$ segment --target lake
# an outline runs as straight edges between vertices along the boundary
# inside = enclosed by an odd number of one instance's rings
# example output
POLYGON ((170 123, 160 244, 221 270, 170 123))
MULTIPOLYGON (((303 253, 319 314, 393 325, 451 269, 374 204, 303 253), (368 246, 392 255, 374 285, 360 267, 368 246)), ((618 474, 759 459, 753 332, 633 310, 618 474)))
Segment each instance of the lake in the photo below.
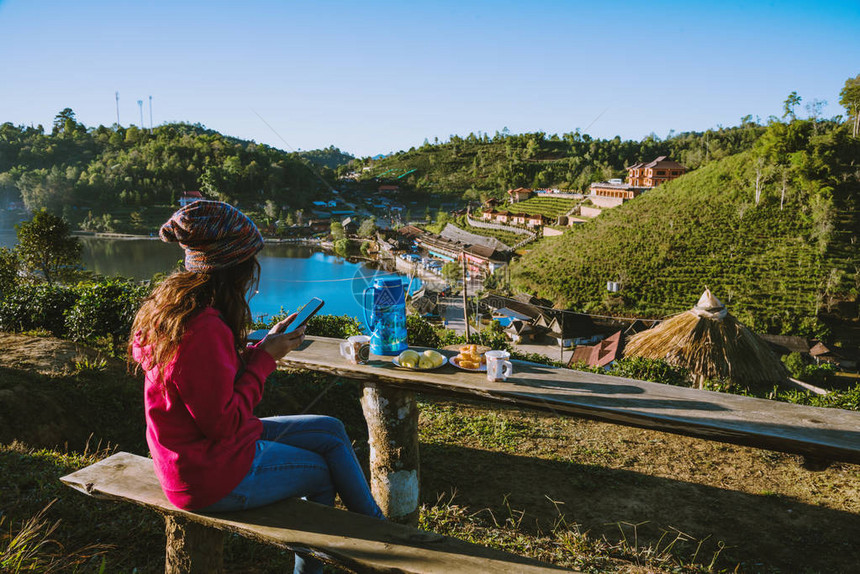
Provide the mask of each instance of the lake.
MULTIPOLYGON (((261 267, 260 291, 249 300, 253 317, 274 315, 282 310, 294 310, 308 301, 312 297, 318 297, 326 301, 321 314, 346 315, 356 317, 364 324, 362 297, 365 288, 370 286, 376 277, 401 276, 406 284, 409 278, 376 268, 374 262, 355 262, 303 245, 267 243, 258 257, 261 267)), ((155 273, 169 273, 183 257, 183 250, 176 244, 168 244, 156 239, 123 240, 81 237, 83 264, 85 268, 106 276, 118 275, 142 280, 151 278, 155 273)), ((0 246, 10 247, 16 244, 15 230, 5 225, 0 231, 0 246)), ((420 279, 414 279, 412 292, 420 288, 420 279)))

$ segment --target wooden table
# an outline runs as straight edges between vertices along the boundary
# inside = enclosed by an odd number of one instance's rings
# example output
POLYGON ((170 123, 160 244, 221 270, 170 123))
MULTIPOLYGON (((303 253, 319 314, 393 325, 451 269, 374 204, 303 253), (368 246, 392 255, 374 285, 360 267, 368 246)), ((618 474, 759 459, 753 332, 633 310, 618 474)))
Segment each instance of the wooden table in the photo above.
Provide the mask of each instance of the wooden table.
MULTIPOLYGON (((386 357, 372 355, 366 365, 349 364, 339 353, 339 339, 309 336, 300 348, 287 355, 281 362, 282 367, 307 369, 363 381, 362 407, 368 423, 371 458, 371 486, 375 496, 388 517, 407 523, 417 520, 419 470, 417 412, 415 392, 444 394, 448 396, 485 400, 547 411, 566 416, 579 416, 597 420, 825 459, 860 464, 860 412, 803 406, 769 400, 667 385, 514 361, 514 375, 505 382, 488 382, 485 374, 463 371, 449 364, 432 371, 414 371, 397 367, 386 357)), ((449 357, 456 353, 443 351, 449 357)))

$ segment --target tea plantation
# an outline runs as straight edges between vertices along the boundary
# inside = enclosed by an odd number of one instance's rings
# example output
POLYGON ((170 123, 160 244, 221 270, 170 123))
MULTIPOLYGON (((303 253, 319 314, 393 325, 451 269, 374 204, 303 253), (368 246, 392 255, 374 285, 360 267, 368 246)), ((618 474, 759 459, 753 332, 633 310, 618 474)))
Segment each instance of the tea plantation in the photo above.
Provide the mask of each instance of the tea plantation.
POLYGON ((709 287, 739 319, 758 332, 815 335, 823 330, 820 318, 830 305, 847 303, 855 309, 860 281, 860 258, 856 244, 859 226, 856 203, 860 190, 856 160, 860 155, 860 143, 844 127, 818 134, 811 122, 772 125, 753 149, 710 164, 656 189, 556 238, 546 238, 511 268, 514 286, 553 300, 559 305, 593 312, 660 317, 692 307, 705 287, 709 287), (606 281, 619 281, 623 286, 619 294, 607 293, 606 281), (755 197, 756 179, 762 184, 758 203, 755 197))

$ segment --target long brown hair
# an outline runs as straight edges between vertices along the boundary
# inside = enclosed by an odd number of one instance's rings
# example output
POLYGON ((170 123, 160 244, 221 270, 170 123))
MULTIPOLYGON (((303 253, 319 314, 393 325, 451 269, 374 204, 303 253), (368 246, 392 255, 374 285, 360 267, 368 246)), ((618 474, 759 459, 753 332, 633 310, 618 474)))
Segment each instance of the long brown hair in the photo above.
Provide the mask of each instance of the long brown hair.
POLYGON ((233 334, 235 347, 240 348, 245 340, 245 330, 252 319, 247 298, 248 293, 258 285, 260 268, 256 257, 252 257, 235 266, 206 273, 176 271, 156 287, 144 301, 134 320, 128 346, 130 361, 134 344, 151 346, 149 358, 152 366, 164 367, 173 359, 187 326, 188 321, 201 310, 209 306, 218 310, 233 334))

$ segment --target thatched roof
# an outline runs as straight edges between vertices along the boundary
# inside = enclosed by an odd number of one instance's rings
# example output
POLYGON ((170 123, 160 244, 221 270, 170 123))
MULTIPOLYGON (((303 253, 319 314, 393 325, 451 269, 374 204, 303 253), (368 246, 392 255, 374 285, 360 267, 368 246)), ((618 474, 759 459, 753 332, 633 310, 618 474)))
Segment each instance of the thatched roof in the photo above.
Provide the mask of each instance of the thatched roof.
POLYGON ((766 343, 729 314, 723 304, 706 289, 696 306, 692 309, 674 316, 645 331, 636 334, 628 339, 625 350, 625 356, 638 356, 655 359, 663 359, 671 364, 685 368, 700 382, 706 379, 718 379, 727 380, 745 387, 767 388, 785 382, 788 376, 785 368, 766 343))

